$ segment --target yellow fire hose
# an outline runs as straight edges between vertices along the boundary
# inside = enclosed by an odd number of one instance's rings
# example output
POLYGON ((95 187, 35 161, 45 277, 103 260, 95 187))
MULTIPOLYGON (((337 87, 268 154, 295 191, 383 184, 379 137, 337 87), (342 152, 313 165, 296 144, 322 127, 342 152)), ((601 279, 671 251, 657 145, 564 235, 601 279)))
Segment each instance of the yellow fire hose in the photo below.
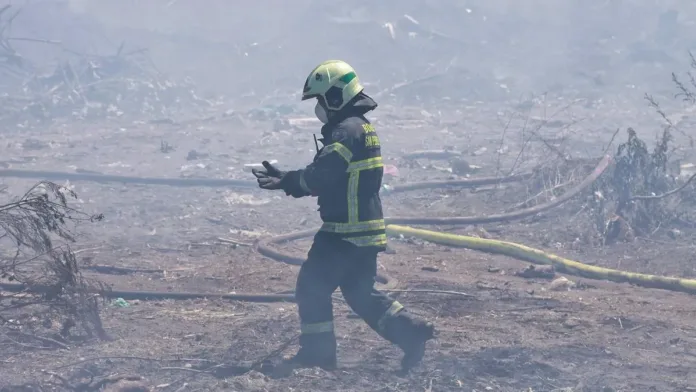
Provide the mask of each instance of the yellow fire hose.
MULTIPOLYGON (((396 224, 426 225, 431 224, 447 224, 456 225, 511 221, 535 215, 551 209, 574 197, 594 182, 605 170, 612 160, 606 155, 585 179, 556 200, 537 206, 504 214, 486 216, 433 218, 429 217, 386 217, 388 234, 411 236, 436 243, 456 247, 462 247, 489 253, 505 255, 533 263, 554 265, 556 269, 588 278, 630 283, 641 286, 696 293, 696 280, 674 278, 627 272, 592 266, 550 254, 540 250, 509 242, 456 235, 413 228, 396 224)), ((176 186, 199 186, 256 187, 255 182, 234 180, 213 180, 161 179, 50 172, 33 172, 18 170, 0 170, 0 176, 59 179, 69 178, 76 181, 113 182, 176 186)), ((176 292, 149 292, 126 290, 99 290, 100 295, 109 298, 139 299, 143 300, 172 299, 217 298, 253 302, 294 301, 291 293, 245 293, 223 294, 176 292)), ((499 178, 479 178, 450 181, 436 181, 397 185, 388 190, 392 193, 419 189, 445 187, 467 187, 517 181, 529 178, 531 173, 499 178)), ((257 250, 263 255, 272 259, 294 265, 302 264, 304 258, 287 254, 277 250, 273 246, 313 235, 317 229, 312 229, 264 239, 257 244, 257 250)), ((26 286, 21 284, 0 282, 0 290, 18 292, 23 291, 43 293, 52 288, 40 286, 26 286)), ((380 274, 376 279, 388 291, 399 283, 385 274, 380 274)))
MULTIPOLYGON (((506 255, 517 259, 537 264, 549 264, 554 266, 557 270, 591 279, 630 283, 639 286, 691 293, 696 293, 696 280, 659 276, 628 272, 593 266, 585 264, 522 245, 510 242, 444 233, 397 225, 398 223, 417 224, 476 224, 509 221, 534 215, 555 207, 575 196, 594 182, 606 169, 611 161, 610 157, 605 156, 584 180, 556 200, 537 206, 505 214, 476 217, 457 217, 435 218, 400 217, 387 218, 387 234, 409 236, 444 245, 455 247, 462 247, 494 254, 506 255)), ((288 255, 272 248, 271 243, 276 245, 313 235, 317 230, 306 230, 301 232, 286 234, 261 241, 257 248, 260 253, 270 258, 291 264, 300 265, 303 259, 288 255)), ((391 278, 383 274, 378 277, 378 282, 386 284, 385 288, 392 289, 397 283, 391 278)))
POLYGON ((585 264, 545 252, 541 250, 510 242, 424 230, 405 226, 393 225, 387 225, 387 232, 392 235, 400 235, 419 238, 430 242, 453 247, 461 247, 493 254, 505 255, 521 260, 537 264, 553 265, 555 269, 570 274, 598 280, 607 280, 622 283, 629 283, 639 286, 691 293, 696 293, 696 279, 684 279, 628 272, 585 264))

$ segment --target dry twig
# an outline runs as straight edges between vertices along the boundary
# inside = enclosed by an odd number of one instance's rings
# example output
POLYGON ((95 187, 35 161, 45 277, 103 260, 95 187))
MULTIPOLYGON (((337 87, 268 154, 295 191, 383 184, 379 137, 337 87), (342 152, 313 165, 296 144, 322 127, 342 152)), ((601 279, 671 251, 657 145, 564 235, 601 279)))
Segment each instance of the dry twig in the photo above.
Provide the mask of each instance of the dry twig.
POLYGON ((435 294, 442 294, 458 296, 469 298, 476 298, 476 295, 469 294, 462 292, 446 290, 426 289, 404 289, 400 290, 394 289, 383 289, 382 292, 389 293, 412 293, 435 294))
POLYGON ((82 277, 74 254, 66 243, 75 241, 75 225, 81 222, 100 220, 102 215, 88 215, 78 211, 68 205, 68 198, 77 198, 73 191, 49 182, 40 182, 17 200, 0 206, 0 240, 4 240, 5 249, 11 246, 15 249, 12 255, 0 256, 0 279, 18 282, 28 289, 26 294, 0 295, 0 329, 5 339, 18 346, 30 347, 18 340, 32 340, 42 342, 45 346, 30 346, 36 349, 56 348, 69 349, 68 345, 53 338, 41 336, 39 320, 47 329, 56 319, 64 326, 60 333, 67 334, 72 327, 78 325, 89 335, 95 333, 101 337, 105 337, 99 317, 96 297, 90 291, 94 285, 82 277), (29 294, 33 287, 43 287, 42 295, 29 294), (54 244, 58 239, 64 244, 54 244))
POLYGON ((687 187, 696 177, 696 173, 691 175, 685 183, 678 187, 670 191, 657 195, 652 195, 632 196, 629 200, 655 200, 665 198, 678 193, 687 187))

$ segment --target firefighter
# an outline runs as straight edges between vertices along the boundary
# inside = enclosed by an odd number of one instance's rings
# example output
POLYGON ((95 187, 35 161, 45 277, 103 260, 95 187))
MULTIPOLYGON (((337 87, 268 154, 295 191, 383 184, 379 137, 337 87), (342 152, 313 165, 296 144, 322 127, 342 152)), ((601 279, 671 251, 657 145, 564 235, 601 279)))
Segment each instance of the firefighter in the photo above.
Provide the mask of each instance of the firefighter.
POLYGON ((312 163, 303 169, 284 172, 264 161, 264 170, 252 170, 261 189, 282 190, 290 197, 316 196, 323 224, 317 234, 298 275, 295 292, 301 324, 300 347, 298 353, 285 361, 295 367, 320 367, 331 370, 337 365, 332 304, 332 293, 339 287, 349 306, 377 333, 403 350, 402 369, 407 371, 423 359, 426 341, 434 337, 434 328, 432 324, 409 313, 403 305, 374 288, 377 271, 377 255, 386 249, 387 239, 380 196, 383 168, 379 139, 372 124, 365 118, 365 114, 377 108, 376 102, 364 93, 358 77, 350 65, 340 60, 330 60, 320 64, 310 72, 304 85, 302 100, 316 99, 315 114, 324 125, 321 129, 321 146, 312 163))

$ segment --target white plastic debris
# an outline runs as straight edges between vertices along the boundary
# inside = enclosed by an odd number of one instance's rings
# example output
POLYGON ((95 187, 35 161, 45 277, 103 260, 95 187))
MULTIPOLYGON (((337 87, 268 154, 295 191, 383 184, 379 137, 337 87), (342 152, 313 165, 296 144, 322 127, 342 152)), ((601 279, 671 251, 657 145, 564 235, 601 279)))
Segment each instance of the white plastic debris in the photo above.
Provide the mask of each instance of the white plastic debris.
POLYGON ((565 277, 559 277, 551 282, 549 286, 549 290, 556 291, 568 291, 572 289, 576 285, 575 282, 574 282, 570 280, 565 277))
POLYGON ((394 26, 393 25, 392 23, 386 23, 382 26, 386 28, 392 40, 394 40, 396 39, 394 26))
POLYGON ((252 195, 248 194, 241 194, 233 192, 228 192, 224 197, 225 202, 229 205, 241 205, 258 206, 267 204, 271 202, 271 199, 261 198, 257 198, 252 195))
MULTIPOLYGON (((249 164, 244 164, 244 167, 247 168, 263 168, 263 164, 261 163, 247 163, 249 164)), ((275 164, 279 161, 275 160, 269 160, 271 161, 267 161, 271 164, 275 164)))
POLYGON ((406 19, 415 25, 419 25, 420 23, 414 18, 407 14, 404 14, 404 18, 406 19))

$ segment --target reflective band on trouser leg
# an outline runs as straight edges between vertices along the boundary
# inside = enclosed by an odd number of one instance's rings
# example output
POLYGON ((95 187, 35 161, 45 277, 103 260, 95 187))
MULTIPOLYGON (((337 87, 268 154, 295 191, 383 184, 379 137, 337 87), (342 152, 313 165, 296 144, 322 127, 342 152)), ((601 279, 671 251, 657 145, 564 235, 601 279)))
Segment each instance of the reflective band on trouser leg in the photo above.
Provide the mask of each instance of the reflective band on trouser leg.
POLYGON ((325 333, 329 333, 334 331, 334 326, 333 321, 324 322, 307 324, 301 324, 301 334, 312 334, 325 333))
POLYGON ((395 316, 399 312, 404 309, 404 306, 397 301, 393 301, 391 305, 385 312, 378 322, 378 326, 379 330, 383 331, 385 327, 386 321, 391 317, 395 316))

